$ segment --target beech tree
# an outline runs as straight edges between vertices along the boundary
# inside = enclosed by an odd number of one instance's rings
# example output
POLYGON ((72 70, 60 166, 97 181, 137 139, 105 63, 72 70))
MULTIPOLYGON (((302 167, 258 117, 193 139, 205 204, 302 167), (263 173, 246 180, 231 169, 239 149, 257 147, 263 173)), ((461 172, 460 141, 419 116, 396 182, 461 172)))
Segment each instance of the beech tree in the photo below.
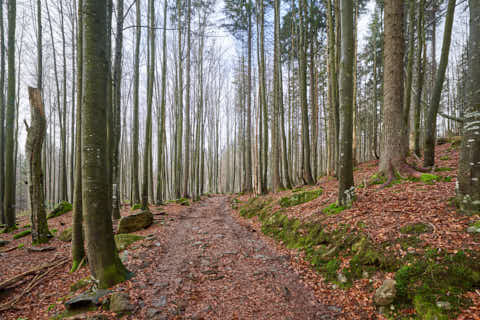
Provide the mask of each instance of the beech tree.
POLYGON ((92 275, 98 280, 100 288, 107 288, 125 280, 127 276, 127 271, 120 260, 114 242, 109 204, 109 187, 107 179, 106 160, 108 160, 106 135, 107 81, 107 34, 107 5, 105 1, 85 0, 83 8, 84 38, 83 48, 84 56, 83 63, 84 85, 82 111, 82 194, 83 214, 85 221, 85 231, 88 260, 92 275))

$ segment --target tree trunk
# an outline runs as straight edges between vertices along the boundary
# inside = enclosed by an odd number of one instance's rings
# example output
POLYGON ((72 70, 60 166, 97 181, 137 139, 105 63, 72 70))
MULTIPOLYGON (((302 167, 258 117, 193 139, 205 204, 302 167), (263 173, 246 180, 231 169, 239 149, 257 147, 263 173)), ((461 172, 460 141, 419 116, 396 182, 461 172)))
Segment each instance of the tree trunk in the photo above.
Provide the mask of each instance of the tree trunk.
POLYGON ((138 181, 139 171, 138 167, 139 159, 138 153, 139 137, 139 74, 140 54, 141 32, 141 0, 136 0, 136 26, 134 70, 134 80, 133 103, 133 137, 132 146, 133 150, 132 155, 132 200, 132 205, 140 203, 139 179, 138 181))
POLYGON ((190 178, 190 142, 191 138, 190 117, 190 98, 191 76, 191 10, 191 0, 188 0, 187 7, 187 46, 186 69, 186 90, 185 113, 185 118, 186 122, 185 125, 186 133, 185 131, 184 171, 183 195, 184 199, 189 197, 189 193, 188 182, 190 178))
POLYGON ((338 205, 350 207, 353 200, 353 192, 352 188, 354 184, 353 173, 352 139, 353 107, 353 68, 354 50, 353 27, 353 0, 341 0, 341 55, 342 57, 340 67, 340 113, 341 117, 340 126, 340 142, 339 169, 338 171, 339 181, 338 205))
POLYGON ((480 5, 479 1, 469 0, 470 19, 469 54, 469 64, 467 88, 467 96, 469 99, 465 112, 463 130, 463 136, 458 173, 457 201, 462 211, 469 213, 476 213, 480 212, 480 131, 479 127, 480 121, 480 25, 478 22, 480 18, 480 5))
POLYGON ((47 243, 50 237, 46 216, 44 190, 44 185, 42 165, 42 151, 46 128, 46 121, 44 108, 40 89, 28 88, 29 93, 31 117, 31 126, 27 127, 26 156, 29 162, 29 186, 31 209, 32 243, 47 243))
POLYGON ((302 114, 302 142, 303 156, 302 177, 305 184, 311 185, 315 184, 311 172, 310 149, 309 126, 308 114, 307 91, 307 81, 306 76, 307 76, 306 37, 306 30, 307 28, 305 19, 306 11, 306 0, 300 0, 300 34, 299 57, 299 69, 300 91, 300 98, 302 114))
POLYGON ((425 55, 426 53, 424 49, 425 43, 424 18, 424 4, 425 0, 420 0, 420 4, 418 10, 417 33, 418 42, 417 47, 417 71, 416 69, 417 77, 416 84, 417 90, 415 100, 414 120, 413 139, 413 145, 414 152, 417 156, 421 156, 420 147, 420 127, 421 105, 422 95, 424 83, 424 77, 425 55))
MULTIPOLYGON (((0 91, 0 223, 4 224, 6 221, 4 206, 5 175, 5 107, 5 90, 4 92, 5 84, 5 50, 0 50, 0 88, 2 88, 0 91)), ((5 48, 5 37, 3 15, 3 7, 4 3, 3 0, 0 0, 0 48, 5 48)))
POLYGON ((449 0, 446 19, 445 21, 444 34, 441 57, 439 67, 437 73, 431 104, 428 110, 425 123, 426 126, 425 131, 425 141, 424 166, 427 167, 433 166, 435 162, 435 149, 436 131, 437 127, 436 122, 437 115, 440 103, 444 80, 447 67, 451 41, 452 28, 453 24, 456 2, 456 0, 449 0))
MULTIPOLYGON (((389 0, 385 2, 385 17, 384 28, 385 30, 384 43, 384 127, 383 134, 384 138, 383 149, 381 153, 379 170, 392 180, 396 170, 400 171, 405 168, 406 148, 404 141, 404 122, 398 120, 403 118, 404 72, 403 68, 404 48, 404 10, 402 1, 389 0)), ((388 185, 392 181, 387 181, 388 185)))
POLYGON ((16 18, 16 0, 8 0, 8 46, 7 50, 8 58, 8 73, 6 114, 5 131, 5 176, 4 211, 6 228, 7 232, 16 228, 15 205, 15 169, 14 146, 15 109, 15 91, 16 83, 15 79, 16 75, 15 70, 15 40, 16 18))
POLYGON ((92 275, 99 281, 98 288, 108 288, 126 279, 128 272, 119 259, 114 240, 109 204, 109 187, 106 175, 107 158, 106 149, 106 118, 107 98, 107 76, 107 37, 107 6, 105 1, 85 0, 84 4, 84 35, 85 39, 84 46, 84 93, 82 111, 82 177, 83 213, 86 224, 86 236, 88 259, 92 275))
POLYGON ((124 0, 117 0, 116 36, 115 43, 115 49, 113 83, 113 110, 112 114, 113 120, 113 135, 112 166, 112 215, 113 219, 120 219, 120 192, 119 147, 121 132, 121 103, 122 93, 121 89, 122 81, 122 62, 123 40, 123 30, 124 0))

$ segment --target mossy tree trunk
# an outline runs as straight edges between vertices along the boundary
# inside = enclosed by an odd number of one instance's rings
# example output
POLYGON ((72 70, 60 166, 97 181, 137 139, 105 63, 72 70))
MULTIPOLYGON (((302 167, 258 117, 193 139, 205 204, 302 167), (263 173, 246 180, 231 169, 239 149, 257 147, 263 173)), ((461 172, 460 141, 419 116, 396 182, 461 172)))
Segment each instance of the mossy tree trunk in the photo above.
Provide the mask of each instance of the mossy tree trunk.
POLYGON ((466 108, 464 117, 462 146, 459 163, 457 196, 459 205, 462 210, 469 213, 480 213, 480 22, 480 3, 476 0, 469 0, 470 18, 469 55, 469 65, 467 85, 467 97, 469 101, 466 108))
POLYGON ((26 155, 29 163, 29 186, 31 209, 32 243, 44 243, 48 242, 50 235, 46 217, 43 174, 42 165, 42 151, 46 128, 46 121, 44 108, 40 89, 28 87, 30 103, 31 121, 30 127, 27 126, 26 155))
POLYGON ((5 177, 4 210, 6 231, 16 229, 15 204, 15 165, 14 152, 15 134, 14 130, 15 124, 15 102, 16 88, 15 57, 15 49, 16 11, 16 0, 8 0, 8 39, 7 43, 8 65, 7 102, 6 107, 5 138, 5 177))
POLYGON ((105 1, 91 0, 85 0, 83 9, 84 37, 84 58, 83 62, 84 86, 82 112, 82 198, 88 260, 92 274, 99 282, 99 288, 107 288, 125 280, 127 276, 127 271, 120 260, 115 246, 109 204, 109 188, 107 176, 107 143, 106 120, 108 74, 107 49, 107 5, 105 1))
POLYGON ((342 40, 341 49, 340 80, 339 84, 340 88, 340 113, 341 117, 340 126, 340 147, 338 175, 339 177, 339 185, 338 202, 340 206, 350 206, 353 199, 353 195, 350 189, 354 186, 353 171, 352 140, 353 110, 353 68, 354 50, 353 27, 353 0, 341 0, 341 42, 342 40))

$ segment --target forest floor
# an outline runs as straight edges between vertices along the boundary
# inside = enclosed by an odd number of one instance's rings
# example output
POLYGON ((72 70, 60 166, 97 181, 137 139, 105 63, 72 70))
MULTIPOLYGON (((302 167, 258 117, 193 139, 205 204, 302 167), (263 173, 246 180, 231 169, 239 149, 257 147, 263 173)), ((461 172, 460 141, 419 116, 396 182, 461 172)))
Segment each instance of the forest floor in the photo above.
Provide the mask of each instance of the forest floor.
MULTIPOLYGON (((466 233, 467 228, 479 220, 480 216, 465 216, 458 213, 448 200, 454 196, 458 151, 448 143, 437 148, 437 178, 432 181, 399 181, 380 191, 377 185, 366 184, 377 171, 377 162, 364 163, 355 168, 355 173, 356 189, 357 198, 352 208, 327 214, 324 209, 336 201, 337 183, 333 178, 323 177, 316 186, 299 188, 263 197, 249 195, 235 196, 211 196, 186 207, 173 202, 161 207, 151 207, 155 222, 152 226, 135 234, 146 237, 128 246, 120 255, 128 269, 134 273, 134 278, 114 287, 111 291, 128 293, 133 310, 125 319, 387 319, 373 303, 373 295, 385 278, 395 278, 395 273, 389 270, 374 270, 369 267, 367 275, 339 282, 336 277, 342 269, 349 278, 347 270, 352 258, 350 252, 335 252, 337 263, 333 277, 312 262, 307 251, 280 237, 291 234, 291 229, 279 233, 268 228, 268 221, 280 215, 289 221, 299 221, 306 225, 310 222, 321 223, 327 232, 350 226, 349 232, 360 230, 376 247, 387 243, 386 252, 401 259, 420 259, 432 248, 445 254, 456 254, 461 251, 480 252, 480 233, 466 233), (284 207, 280 204, 282 199, 296 199, 297 194, 319 190, 323 192, 316 198, 307 202, 284 207), (258 209, 268 208, 270 216, 265 220, 255 212, 250 215, 241 210, 256 201, 264 201, 258 209), (406 238, 405 227, 419 225, 426 228, 406 237, 409 241, 407 245, 397 240, 406 238)), ((0 283, 33 268, 46 263, 53 264, 47 273, 27 276, 7 290, 0 291, 0 307, 21 296, 11 309, 0 311, 0 319, 50 319, 65 312, 64 302, 89 288, 70 288, 90 275, 87 267, 70 274, 70 242, 63 242, 56 237, 43 247, 52 247, 50 252, 30 252, 31 236, 13 240, 12 235, 0 234, 0 240, 11 241, 0 249, 0 283)), ((471 302, 453 311, 451 318, 480 320, 480 290, 478 286, 461 294, 471 302)), ((49 220, 49 229, 58 236, 71 225, 71 213, 49 220)), ((69 319, 120 319, 119 315, 100 308, 69 319)), ((415 319, 415 311, 408 305, 403 312, 389 318, 415 319)), ((28 228, 28 220, 20 221, 19 232, 28 228)), ((130 207, 124 207, 122 216, 131 214, 130 207)))

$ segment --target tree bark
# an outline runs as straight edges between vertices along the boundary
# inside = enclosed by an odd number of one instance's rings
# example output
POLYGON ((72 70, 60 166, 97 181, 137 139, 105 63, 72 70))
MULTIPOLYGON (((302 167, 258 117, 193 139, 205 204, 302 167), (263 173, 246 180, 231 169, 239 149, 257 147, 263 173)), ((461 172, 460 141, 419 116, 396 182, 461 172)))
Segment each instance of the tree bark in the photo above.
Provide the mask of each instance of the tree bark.
POLYGON ((46 216, 44 190, 44 180, 42 166, 42 151, 46 128, 46 121, 44 108, 40 89, 28 87, 30 103, 31 121, 29 128, 25 122, 27 129, 26 154, 29 164, 29 188, 31 208, 32 242, 38 244, 47 242, 51 236, 48 227, 46 216))
POLYGON ((470 19, 469 52, 469 65, 467 85, 467 92, 468 102, 464 118, 462 146, 459 163, 457 192, 457 201, 462 211, 469 213, 476 213, 480 212, 480 115, 480 25, 478 22, 480 18, 480 5, 479 1, 473 0, 469 0, 470 19))
POLYGON ((106 150, 107 146, 106 133, 107 84, 107 43, 107 6, 105 1, 85 0, 83 13, 84 31, 84 88, 82 111, 82 191, 83 213, 86 225, 86 238, 88 259, 92 275, 98 280, 100 288, 108 288, 126 279, 127 271, 120 260, 115 246, 109 204, 109 187, 106 175, 107 157, 106 150))
POLYGON ((138 167, 139 159, 138 153, 139 137, 139 74, 140 54, 141 32, 141 0, 136 0, 136 20, 137 28, 136 26, 134 69, 134 79, 133 102, 133 121, 132 162, 132 205, 140 203, 139 179, 138 181, 139 171, 138 167))
POLYGON ((15 204, 15 170, 14 147, 14 139, 15 135, 14 131, 15 123, 15 93, 16 83, 15 79, 16 75, 15 70, 15 40, 16 18, 16 0, 8 0, 8 42, 7 40, 8 70, 7 97, 5 131, 5 177, 4 210, 6 229, 8 231, 16 229, 15 204))
MULTIPOLYGON (((4 206, 5 175, 5 91, 0 89, 0 223, 4 224, 6 221, 4 206)), ((0 48, 5 48, 5 34, 4 30, 3 7, 4 3, 3 0, 0 0, 0 48)), ((5 50, 0 50, 0 88, 5 88, 5 50)))
POLYGON ((435 161, 435 149, 436 131, 437 127, 436 123, 438 110, 440 105, 441 95, 445 78, 446 69, 447 69, 451 40, 452 29, 456 4, 456 0, 449 0, 446 19, 445 21, 444 34, 441 57, 439 66, 437 73, 431 104, 426 115, 425 128, 425 140, 424 167, 430 167, 434 165, 435 161))
POLYGON ((354 184, 353 171, 352 141, 353 129, 353 69, 354 50, 353 27, 353 0, 341 0, 341 42, 341 53, 340 76, 340 113, 341 117, 340 126, 340 146, 341 148, 339 156, 339 181, 338 204, 341 206, 351 206, 353 199, 353 192, 352 188, 354 184))

